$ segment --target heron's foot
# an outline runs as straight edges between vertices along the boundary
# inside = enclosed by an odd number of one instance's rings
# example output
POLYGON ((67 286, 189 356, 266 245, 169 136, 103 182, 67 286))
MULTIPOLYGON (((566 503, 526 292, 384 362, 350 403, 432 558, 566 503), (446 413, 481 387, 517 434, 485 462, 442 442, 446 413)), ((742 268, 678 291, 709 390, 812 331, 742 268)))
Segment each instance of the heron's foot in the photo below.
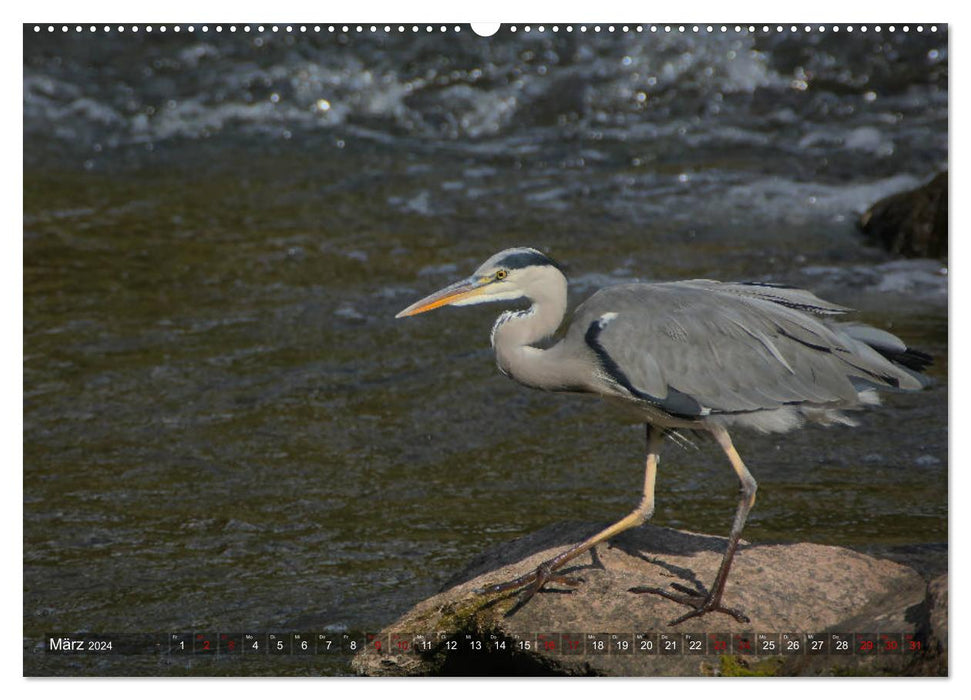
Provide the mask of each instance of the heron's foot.
POLYGON ((671 587, 681 592, 679 595, 663 589, 651 587, 637 587, 629 589, 630 592, 640 594, 656 594, 691 608, 687 613, 669 622, 669 626, 675 626, 688 619, 701 616, 711 612, 726 613, 742 623, 747 623, 751 621, 747 616, 737 609, 725 607, 720 604, 720 597, 703 591, 692 589, 677 583, 671 583, 671 587))
POLYGON ((534 571, 509 581, 480 588, 474 591, 479 594, 489 594, 521 589, 517 602, 510 613, 514 612, 523 606, 548 583, 558 583, 572 588, 577 586, 583 581, 581 579, 554 573, 551 562, 544 562, 534 571))

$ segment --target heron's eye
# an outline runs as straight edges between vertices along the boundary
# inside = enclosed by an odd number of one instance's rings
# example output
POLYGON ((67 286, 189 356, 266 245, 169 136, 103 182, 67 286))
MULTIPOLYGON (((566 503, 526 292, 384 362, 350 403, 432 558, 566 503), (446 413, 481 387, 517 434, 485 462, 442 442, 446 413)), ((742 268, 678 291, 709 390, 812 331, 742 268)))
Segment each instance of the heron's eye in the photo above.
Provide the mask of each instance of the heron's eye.
POLYGON ((508 274, 507 271, 503 270, 498 270, 495 274, 495 278, 498 280, 502 280, 506 278, 508 274))

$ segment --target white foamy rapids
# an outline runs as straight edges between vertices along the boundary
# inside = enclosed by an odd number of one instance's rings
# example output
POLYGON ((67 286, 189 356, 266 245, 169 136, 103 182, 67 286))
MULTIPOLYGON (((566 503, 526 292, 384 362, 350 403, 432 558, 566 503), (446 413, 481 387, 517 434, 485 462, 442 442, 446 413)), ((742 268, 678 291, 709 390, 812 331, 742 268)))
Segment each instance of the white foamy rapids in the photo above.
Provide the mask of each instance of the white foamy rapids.
POLYGON ((648 36, 631 33, 612 36, 561 37, 525 35, 465 46, 456 38, 408 37, 385 43, 370 38, 345 46, 331 37, 290 37, 288 42, 274 36, 196 39, 166 37, 172 48, 141 47, 135 37, 98 37, 98 42, 117 42, 131 70, 127 81, 82 64, 24 65, 24 101, 29 130, 69 116, 80 122, 64 139, 83 138, 92 130, 97 138, 121 142, 207 137, 233 126, 260 131, 305 129, 377 122, 412 135, 479 138, 551 120, 587 120, 606 124, 643 110, 649 100, 675 101, 677 95, 706 95, 716 112, 723 93, 749 93, 764 86, 784 87, 788 81, 771 70, 768 56, 756 50, 751 35, 718 34, 703 37, 677 34, 648 36), (97 127, 111 127, 108 135, 97 127))
POLYGON ((922 181, 911 174, 900 174, 892 177, 871 181, 834 185, 815 182, 799 182, 777 177, 766 178, 728 187, 719 195, 711 195, 707 201, 714 207, 728 212, 735 208, 741 216, 755 208, 764 216, 785 222, 802 223, 811 218, 836 218, 841 221, 847 216, 862 213, 875 202, 891 194, 914 188, 922 181))

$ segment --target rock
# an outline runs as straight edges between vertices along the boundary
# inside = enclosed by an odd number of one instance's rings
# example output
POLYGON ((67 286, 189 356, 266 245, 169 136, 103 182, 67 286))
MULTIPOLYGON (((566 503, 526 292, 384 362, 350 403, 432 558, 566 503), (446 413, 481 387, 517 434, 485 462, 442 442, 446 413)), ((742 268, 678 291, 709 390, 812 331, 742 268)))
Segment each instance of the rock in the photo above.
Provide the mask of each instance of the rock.
POLYGON ((911 669, 913 675, 947 675, 948 631, 948 579, 946 574, 935 579, 928 585, 927 610, 927 623, 926 636, 928 644, 924 655, 920 658, 916 659, 911 669))
MULTIPOLYGON (((705 633, 883 633, 920 634, 929 639, 927 582, 910 567, 843 548, 810 544, 741 544, 725 591, 724 604, 741 609, 752 621, 745 625, 724 614, 710 614, 669 628, 668 623, 687 609, 659 596, 629 593, 633 586, 669 587, 670 583, 707 587, 714 579, 726 543, 726 539, 647 525, 630 531, 578 558, 563 571, 583 580, 571 594, 557 584, 514 611, 515 593, 480 595, 474 589, 520 576, 569 546, 599 531, 604 525, 567 523, 553 526, 484 553, 446 584, 446 590, 420 603, 381 633, 383 640, 410 639, 421 633, 432 647, 424 653, 390 653, 393 644, 383 643, 380 653, 370 646, 352 660, 354 671, 366 675, 556 675, 669 676, 781 674, 794 675, 937 673, 946 668, 946 655, 929 653, 918 668, 915 654, 868 656, 814 656, 680 655, 596 653, 594 641, 638 640, 635 634, 666 635, 683 642, 682 633, 698 633, 702 643, 715 641, 705 633), (564 635, 556 652, 535 648, 538 634, 564 635), (580 640, 577 653, 566 653, 569 640, 580 640), (486 651, 491 642, 504 643, 504 647, 486 651), (482 643, 483 651, 471 651, 474 642, 482 643), (528 639, 532 648, 519 648, 528 639)), ((946 582, 943 615, 946 641, 946 582)), ((941 620, 941 611, 929 615, 941 620)))
POLYGON ((930 630, 931 641, 937 643, 946 654, 948 639, 948 580, 947 575, 942 575, 930 583, 928 587, 928 599, 930 630))
POLYGON ((928 183, 914 190, 894 194, 879 201, 860 217, 859 226, 864 235, 890 251, 908 257, 946 258, 948 254, 948 172, 944 171, 936 176, 928 183))

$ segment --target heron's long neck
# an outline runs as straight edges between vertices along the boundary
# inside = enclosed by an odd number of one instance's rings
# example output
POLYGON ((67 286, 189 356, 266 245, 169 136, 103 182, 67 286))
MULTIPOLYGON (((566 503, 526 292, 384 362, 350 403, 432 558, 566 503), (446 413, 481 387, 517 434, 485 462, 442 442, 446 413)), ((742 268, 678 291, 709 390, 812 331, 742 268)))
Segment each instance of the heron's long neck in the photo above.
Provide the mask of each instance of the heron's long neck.
POLYGON ((540 292, 529 295, 533 305, 522 311, 507 311, 500 316, 493 329, 492 340, 499 369, 521 383, 541 388, 553 388, 559 381, 554 377, 548 376, 551 368, 542 360, 545 351, 532 345, 552 335, 561 324, 567 308, 567 287, 565 278, 557 273, 559 278, 556 285, 548 285, 540 292))

